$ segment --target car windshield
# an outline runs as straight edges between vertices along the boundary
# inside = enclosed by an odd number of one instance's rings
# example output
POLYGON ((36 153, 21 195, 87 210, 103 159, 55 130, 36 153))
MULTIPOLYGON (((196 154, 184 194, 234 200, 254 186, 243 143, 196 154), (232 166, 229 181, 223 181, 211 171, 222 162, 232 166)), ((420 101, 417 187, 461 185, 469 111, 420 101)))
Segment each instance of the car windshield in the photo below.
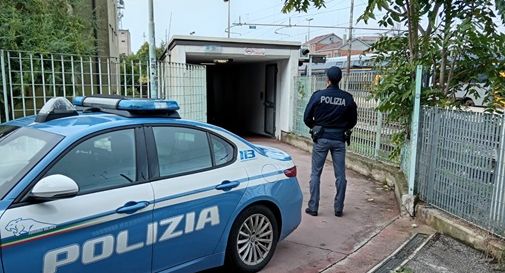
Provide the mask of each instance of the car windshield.
POLYGON ((58 135, 34 129, 26 128, 4 125, 0 125, 0 196, 2 200, 12 187, 36 164, 63 138, 58 135))

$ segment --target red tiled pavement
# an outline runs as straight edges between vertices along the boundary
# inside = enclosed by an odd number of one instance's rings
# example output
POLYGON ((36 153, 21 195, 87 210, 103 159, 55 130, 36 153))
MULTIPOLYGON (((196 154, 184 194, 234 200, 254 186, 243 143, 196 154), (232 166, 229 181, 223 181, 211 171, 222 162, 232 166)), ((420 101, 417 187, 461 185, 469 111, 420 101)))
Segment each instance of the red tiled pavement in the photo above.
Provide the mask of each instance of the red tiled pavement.
MULTIPOLYGON (((277 250, 271 261, 262 272, 268 273, 289 272, 366 272, 389 255, 413 234, 416 230, 411 227, 413 221, 407 218, 399 218, 399 211, 393 192, 383 190, 382 185, 351 171, 347 171, 347 178, 348 182, 344 213, 342 218, 335 217, 333 213, 333 199, 335 192, 333 169, 331 163, 327 162, 324 168, 321 183, 321 200, 318 218, 303 214, 302 222, 296 231, 291 234, 287 239, 279 243, 277 250)), ((311 158, 309 153, 272 139, 256 138, 249 138, 253 143, 280 148, 292 156, 298 169, 298 177, 304 196, 304 210, 309 196, 309 182, 311 158)))

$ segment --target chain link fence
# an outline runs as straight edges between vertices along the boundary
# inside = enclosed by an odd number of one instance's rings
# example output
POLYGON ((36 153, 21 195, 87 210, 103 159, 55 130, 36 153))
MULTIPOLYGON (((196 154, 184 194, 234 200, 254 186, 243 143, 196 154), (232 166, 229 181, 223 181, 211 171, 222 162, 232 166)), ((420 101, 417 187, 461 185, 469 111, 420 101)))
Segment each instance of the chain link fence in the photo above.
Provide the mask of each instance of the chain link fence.
MULTIPOLYGON (((117 58, 105 57, 37 53, 29 52, 0 50, 0 103, 0 118, 2 122, 38 113, 47 100, 56 96, 62 96, 70 99, 76 96, 86 96, 98 94, 109 95, 120 95, 138 98, 149 98, 151 93, 149 81, 150 66, 147 61, 129 62, 117 58)), ((183 118, 202 121, 206 121, 206 71, 205 66, 159 62, 157 66, 158 86, 158 97, 177 100, 181 107, 180 113, 183 118)))
MULTIPOLYGON (((343 88, 346 84, 348 90, 353 96, 358 108, 358 122, 351 137, 351 144, 348 150, 366 157, 383 161, 395 164, 399 164, 399 159, 391 159, 390 156, 394 148, 391 142, 392 136, 400 131, 399 126, 395 124, 386 121, 386 115, 376 110, 378 102, 371 98, 371 91, 376 79, 376 74, 371 71, 359 72, 352 72, 350 76, 344 75, 341 84, 343 88), (349 80, 348 86, 345 82, 349 80)), ((313 92, 317 90, 326 88, 326 77, 322 76, 316 76, 310 77, 300 76, 294 78, 295 96, 295 112, 292 132, 300 136, 310 137, 309 130, 305 125, 303 121, 303 116, 305 108, 313 92)))

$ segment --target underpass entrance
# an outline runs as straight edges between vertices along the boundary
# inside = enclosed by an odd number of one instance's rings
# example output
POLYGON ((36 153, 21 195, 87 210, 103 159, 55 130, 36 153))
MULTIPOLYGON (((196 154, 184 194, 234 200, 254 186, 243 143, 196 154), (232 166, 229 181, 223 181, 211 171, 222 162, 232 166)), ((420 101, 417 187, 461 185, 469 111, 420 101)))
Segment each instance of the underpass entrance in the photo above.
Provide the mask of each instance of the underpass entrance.
POLYGON ((300 44, 292 42, 213 38, 186 36, 175 36, 170 43, 168 49, 162 57, 168 60, 190 64, 205 65, 207 69, 206 73, 207 93, 206 91, 207 122, 220 126, 241 135, 260 135, 280 138, 281 131, 289 131, 293 116, 292 104, 293 94, 293 80, 298 70, 298 61, 300 44))

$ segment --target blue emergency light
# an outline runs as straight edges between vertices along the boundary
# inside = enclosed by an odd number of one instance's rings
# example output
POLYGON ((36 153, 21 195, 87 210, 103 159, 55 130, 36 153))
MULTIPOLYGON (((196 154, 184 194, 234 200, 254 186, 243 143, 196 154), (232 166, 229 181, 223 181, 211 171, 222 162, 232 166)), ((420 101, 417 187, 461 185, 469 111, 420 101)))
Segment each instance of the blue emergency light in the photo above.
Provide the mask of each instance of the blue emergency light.
POLYGON ((78 96, 73 99, 73 105, 83 107, 117 110, 132 111, 176 111, 180 109, 179 104, 175 101, 170 100, 148 99, 140 99, 119 97, 95 96, 97 97, 92 96, 90 97, 78 96))

